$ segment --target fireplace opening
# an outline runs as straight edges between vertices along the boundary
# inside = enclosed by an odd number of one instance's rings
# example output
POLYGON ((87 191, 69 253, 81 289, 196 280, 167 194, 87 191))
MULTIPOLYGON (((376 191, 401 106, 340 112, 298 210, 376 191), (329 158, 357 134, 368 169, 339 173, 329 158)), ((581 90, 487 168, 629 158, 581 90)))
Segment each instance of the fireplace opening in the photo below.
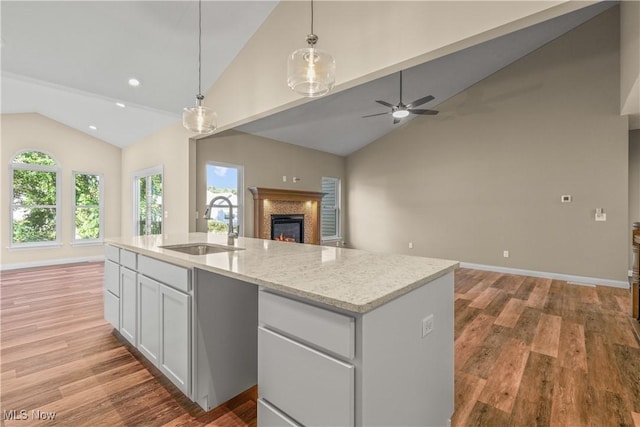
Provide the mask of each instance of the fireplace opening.
POLYGON ((271 239, 274 240, 290 242, 303 243, 304 241, 304 215, 289 215, 273 214, 271 217, 271 239))

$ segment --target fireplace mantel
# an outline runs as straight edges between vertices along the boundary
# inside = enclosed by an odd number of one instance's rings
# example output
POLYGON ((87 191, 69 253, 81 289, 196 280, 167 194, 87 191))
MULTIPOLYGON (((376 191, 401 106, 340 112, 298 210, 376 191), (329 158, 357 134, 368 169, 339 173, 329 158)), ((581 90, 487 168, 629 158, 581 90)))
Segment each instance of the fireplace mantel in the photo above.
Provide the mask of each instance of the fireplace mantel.
POLYGON ((275 213, 298 214, 305 214, 305 243, 320 244, 320 217, 321 201, 324 193, 311 191, 278 189, 258 187, 250 187, 249 189, 253 195, 254 203, 254 238, 270 239, 270 214, 275 213))

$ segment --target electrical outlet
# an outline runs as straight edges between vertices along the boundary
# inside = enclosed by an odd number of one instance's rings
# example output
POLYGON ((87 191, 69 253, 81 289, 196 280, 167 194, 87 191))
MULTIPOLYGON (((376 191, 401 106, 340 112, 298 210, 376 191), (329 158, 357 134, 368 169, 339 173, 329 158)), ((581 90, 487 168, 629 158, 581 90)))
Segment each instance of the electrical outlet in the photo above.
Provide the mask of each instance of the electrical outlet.
POLYGON ((285 182, 287 182, 287 176, 285 175, 282 176, 282 181, 285 182))
POLYGON ((434 327, 434 316, 435 315, 431 314, 430 315, 423 319, 422 322, 422 338, 426 337, 429 334, 433 331, 434 327))
POLYGON ((413 242, 409 242, 408 244, 408 248, 411 249, 413 249, 413 242))
POLYGON ((509 252, 508 250, 504 250, 503 253, 503 257, 505 258, 509 258, 509 252))

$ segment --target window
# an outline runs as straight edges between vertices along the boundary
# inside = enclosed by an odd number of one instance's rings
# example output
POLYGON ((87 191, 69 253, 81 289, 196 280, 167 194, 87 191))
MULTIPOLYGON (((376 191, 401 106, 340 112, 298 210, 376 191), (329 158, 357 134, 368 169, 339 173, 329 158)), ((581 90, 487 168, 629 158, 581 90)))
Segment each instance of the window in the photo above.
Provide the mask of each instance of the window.
POLYGON ((73 239, 75 243, 83 243, 98 242, 102 240, 103 236, 102 218, 103 210, 102 194, 103 190, 102 181, 102 176, 93 174, 87 174, 74 172, 74 214, 75 220, 74 235, 73 239))
POLYGON ((340 239, 340 178, 322 177, 322 192, 325 193, 321 203, 321 226, 322 240, 333 240, 340 239))
POLYGON ((159 166, 134 173, 133 180, 133 194, 134 220, 133 231, 134 235, 141 235, 162 234, 163 205, 163 173, 162 166, 159 166))
POLYGON ((59 174, 56 161, 48 154, 38 151, 24 151, 14 157, 10 166, 12 190, 11 197, 11 247, 49 245, 59 243, 59 223, 58 219, 59 203, 59 174))
MULTIPOLYGON (((229 198, 233 207, 233 225, 234 229, 240 236, 243 229, 242 225, 244 192, 243 194, 243 167, 241 166, 215 162, 208 162, 206 169, 207 178, 206 209, 213 198, 219 196, 223 196, 229 198)), ((213 232, 228 232, 229 217, 229 209, 227 203, 218 201, 214 204, 221 207, 213 207, 209 213, 208 231, 213 232)))

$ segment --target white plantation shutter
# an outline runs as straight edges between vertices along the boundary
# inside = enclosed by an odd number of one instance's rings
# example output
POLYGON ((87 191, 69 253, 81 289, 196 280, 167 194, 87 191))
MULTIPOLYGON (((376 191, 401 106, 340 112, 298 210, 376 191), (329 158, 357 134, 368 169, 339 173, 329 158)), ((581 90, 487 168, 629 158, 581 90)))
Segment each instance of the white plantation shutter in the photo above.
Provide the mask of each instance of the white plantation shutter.
POLYGON ((321 225, 322 239, 327 240, 339 238, 340 230, 339 218, 340 200, 340 180, 336 178, 326 177, 322 177, 322 192, 325 193, 321 205, 321 225))

